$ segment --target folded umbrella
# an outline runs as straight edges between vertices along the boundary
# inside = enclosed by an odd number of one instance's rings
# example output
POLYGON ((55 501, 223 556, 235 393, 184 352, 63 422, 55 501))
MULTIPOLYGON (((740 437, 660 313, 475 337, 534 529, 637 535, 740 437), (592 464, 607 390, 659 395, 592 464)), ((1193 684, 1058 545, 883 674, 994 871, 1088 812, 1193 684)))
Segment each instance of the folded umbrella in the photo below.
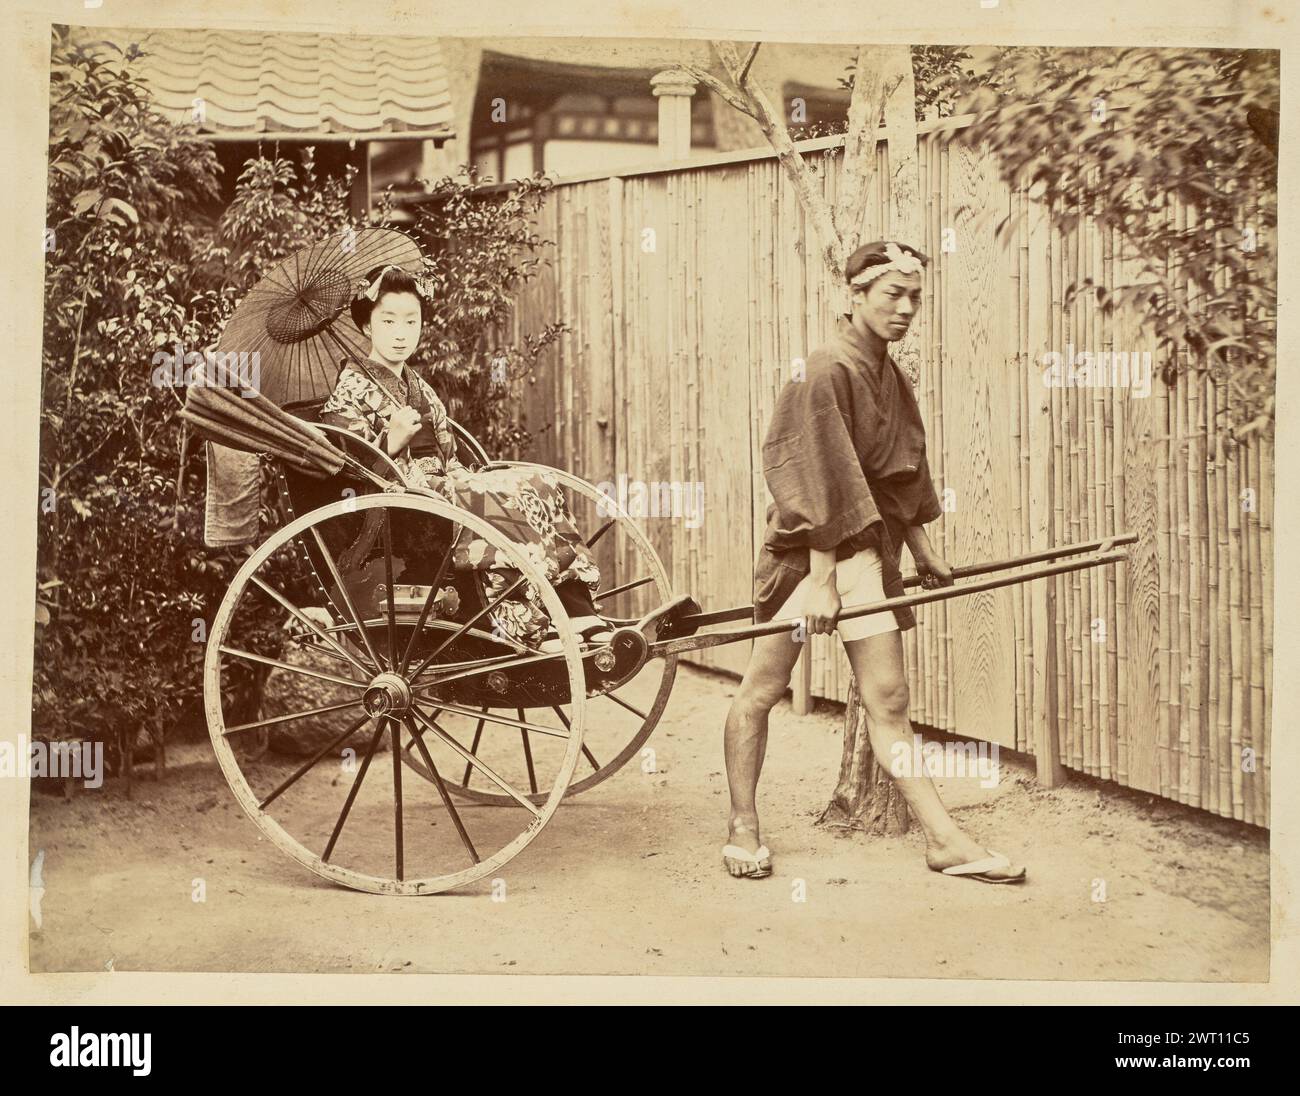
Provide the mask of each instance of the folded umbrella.
POLYGON ((338 473, 344 465, 344 456, 328 439, 324 432, 284 411, 258 393, 231 388, 192 383, 187 390, 185 404, 179 415, 206 439, 238 450, 265 453, 291 464, 305 473, 324 478, 338 473))

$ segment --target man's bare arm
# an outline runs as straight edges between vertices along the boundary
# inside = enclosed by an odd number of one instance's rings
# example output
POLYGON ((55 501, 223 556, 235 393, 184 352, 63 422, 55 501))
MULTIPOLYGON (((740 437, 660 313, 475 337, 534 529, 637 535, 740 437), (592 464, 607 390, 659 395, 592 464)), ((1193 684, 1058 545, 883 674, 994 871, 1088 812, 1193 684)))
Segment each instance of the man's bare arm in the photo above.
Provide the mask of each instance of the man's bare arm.
POLYGON ((907 527, 904 535, 918 572, 924 576, 934 576, 935 581, 926 581, 925 586, 952 586, 953 578, 951 570, 944 559, 934 550, 924 526, 907 527))
POLYGON ((925 528, 919 525, 906 528, 904 535, 907 545, 915 562, 919 565, 923 564, 935 555, 934 551, 925 528))
POLYGON ((835 582, 836 554, 835 550, 822 550, 810 549, 810 566, 811 584, 816 585, 829 585, 833 587, 835 582))

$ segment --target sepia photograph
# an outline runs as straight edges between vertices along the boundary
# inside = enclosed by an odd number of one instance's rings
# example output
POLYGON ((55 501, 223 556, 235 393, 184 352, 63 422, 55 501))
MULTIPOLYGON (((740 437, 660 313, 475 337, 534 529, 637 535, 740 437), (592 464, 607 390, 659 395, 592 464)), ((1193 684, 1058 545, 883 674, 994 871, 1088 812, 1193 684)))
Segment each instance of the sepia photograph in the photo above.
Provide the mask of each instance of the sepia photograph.
POLYGON ((1271 879, 1279 158, 1283 53, 1261 35, 1256 45, 1021 41, 1019 34, 871 36, 870 19, 800 36, 550 33, 464 34, 427 12, 398 30, 268 23, 168 18, 88 0, 48 25, 44 220, 21 230, 42 243, 38 454, 28 623, 17 621, 31 716, 0 743, 5 776, 24 778, 29 973, 591 975, 1267 985, 1276 976, 1271 879))

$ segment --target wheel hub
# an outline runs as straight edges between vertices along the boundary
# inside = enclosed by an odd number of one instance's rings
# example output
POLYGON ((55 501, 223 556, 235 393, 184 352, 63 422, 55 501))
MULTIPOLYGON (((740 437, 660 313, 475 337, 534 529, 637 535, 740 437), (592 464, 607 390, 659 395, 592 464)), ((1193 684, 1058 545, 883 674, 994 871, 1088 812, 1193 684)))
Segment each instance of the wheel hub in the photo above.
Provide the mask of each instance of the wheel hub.
POLYGON ((363 694, 363 703, 366 710, 371 716, 396 715, 406 713, 410 708, 412 697, 410 688, 406 680, 398 674, 386 672, 375 677, 363 694))

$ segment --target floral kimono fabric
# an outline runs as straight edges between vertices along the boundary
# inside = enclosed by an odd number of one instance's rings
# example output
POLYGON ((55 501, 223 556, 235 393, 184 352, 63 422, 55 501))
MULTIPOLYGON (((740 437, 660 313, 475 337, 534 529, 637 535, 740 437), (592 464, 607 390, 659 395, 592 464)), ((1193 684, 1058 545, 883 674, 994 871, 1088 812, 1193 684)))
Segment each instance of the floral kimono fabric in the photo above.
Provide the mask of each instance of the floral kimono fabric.
MULTIPOLYGON (((472 472, 458 461, 446 409, 431 387, 405 365, 400 376, 380 363, 368 363, 373 380, 352 365, 345 366, 321 413, 322 421, 342 427, 384 449, 389 421, 399 407, 408 404, 421 413, 422 427, 408 447, 393 459, 410 485, 426 488, 464 510, 484 519, 517 547, 553 586, 572 580, 584 582, 594 595, 600 584, 600 572, 572 518, 562 487, 554 475, 541 470, 506 468, 472 472)), ((497 598, 519 575, 506 556, 468 528, 463 527, 451 554, 453 568, 478 570, 487 600, 497 598)), ((551 623, 537 591, 527 582, 491 613, 486 627, 524 644, 535 645, 551 623)))

